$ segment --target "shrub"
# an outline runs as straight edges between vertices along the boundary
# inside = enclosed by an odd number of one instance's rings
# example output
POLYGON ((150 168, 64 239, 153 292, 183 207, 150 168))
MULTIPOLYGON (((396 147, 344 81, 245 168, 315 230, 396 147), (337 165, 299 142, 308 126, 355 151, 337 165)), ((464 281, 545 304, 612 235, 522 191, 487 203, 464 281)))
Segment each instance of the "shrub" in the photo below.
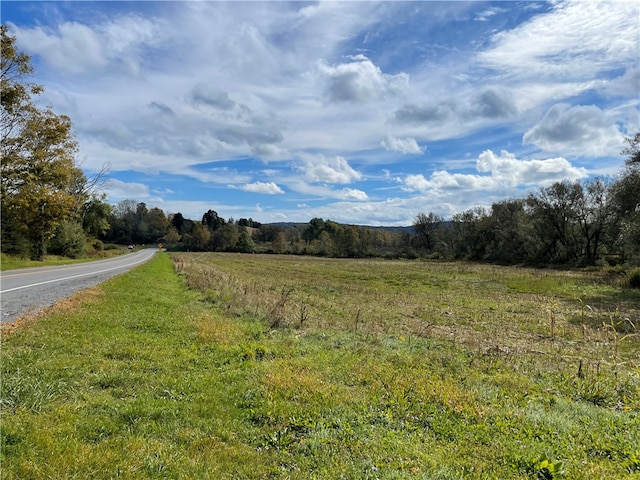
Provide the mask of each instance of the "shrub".
POLYGON ((98 239, 95 239, 92 243, 92 248, 96 251, 100 251, 104 250, 104 245, 102 241, 98 239))
POLYGON ((70 258, 79 258, 86 254, 87 248, 87 239, 81 224, 74 222, 67 222, 60 225, 57 230, 55 236, 51 241, 49 246, 51 253, 61 255, 70 258))
POLYGON ((634 268, 629 271, 628 276, 628 285, 631 289, 632 288, 640 289, 640 268, 634 268))

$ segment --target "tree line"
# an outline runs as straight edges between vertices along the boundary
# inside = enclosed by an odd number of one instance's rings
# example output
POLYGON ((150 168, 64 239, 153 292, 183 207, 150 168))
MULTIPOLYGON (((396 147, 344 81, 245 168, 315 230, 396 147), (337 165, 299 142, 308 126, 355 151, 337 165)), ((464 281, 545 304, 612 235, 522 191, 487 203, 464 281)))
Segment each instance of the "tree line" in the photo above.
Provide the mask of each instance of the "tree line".
POLYGON ((504 264, 588 266, 598 264, 638 264, 640 260, 640 132, 627 140, 625 169, 614 179, 595 178, 584 181, 559 181, 523 198, 498 201, 489 208, 476 207, 457 214, 448 220, 431 212, 418 214, 410 228, 388 228, 341 224, 334 221, 315 217, 307 224, 261 224, 250 219, 226 220, 211 208, 197 220, 187 219, 180 213, 165 216, 162 211, 131 200, 123 201, 115 207, 108 222, 111 226, 104 240, 139 243, 161 242, 170 248, 178 250, 250 252, 348 257, 420 258, 483 261, 504 264))
POLYGON ((317 255, 335 257, 425 258, 484 261, 506 264, 548 265, 552 264, 591 265, 601 262, 618 263, 640 263, 640 132, 627 139, 625 169, 614 179, 596 178, 581 182, 557 182, 523 198, 499 201, 488 208, 477 207, 455 215, 449 221, 431 212, 418 214, 410 228, 382 228, 343 224, 315 217, 307 224, 261 224, 251 219, 225 219, 211 209, 195 220, 186 218, 180 213, 166 214, 162 209, 129 199, 112 206, 98 191, 104 171, 88 179, 76 162, 77 143, 73 137, 70 119, 47 108, 38 108, 32 99, 42 92, 42 87, 26 81, 33 71, 28 56, 16 50, 14 37, 9 36, 6 26, 2 26, 1 103, 2 176, 0 188, 2 252, 40 259, 47 253, 78 257, 112 244, 163 244, 175 250, 253 252, 317 255))
POLYGON ((556 265, 593 265, 603 261, 611 264, 640 262, 640 132, 628 140, 629 146, 624 151, 628 156, 624 170, 615 180, 596 178, 581 182, 560 181, 530 194, 526 198, 506 200, 495 203, 488 209, 478 207, 456 214, 449 223, 434 214, 419 214, 414 221, 415 245, 420 253, 427 256, 492 262, 505 264, 556 265))

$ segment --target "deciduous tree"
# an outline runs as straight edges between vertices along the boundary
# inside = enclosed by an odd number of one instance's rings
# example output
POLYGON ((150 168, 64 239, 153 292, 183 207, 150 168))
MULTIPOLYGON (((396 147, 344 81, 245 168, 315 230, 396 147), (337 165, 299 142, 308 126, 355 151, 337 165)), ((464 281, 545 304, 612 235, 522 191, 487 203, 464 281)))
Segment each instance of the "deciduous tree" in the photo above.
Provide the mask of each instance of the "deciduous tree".
POLYGON ((9 225, 30 244, 33 258, 42 259, 47 241, 52 238, 58 226, 64 222, 78 217, 86 199, 85 185, 87 180, 82 171, 75 163, 77 144, 72 134, 70 119, 63 115, 56 115, 50 108, 40 109, 33 104, 31 97, 41 92, 41 87, 26 82, 26 78, 32 71, 29 57, 15 49, 15 38, 10 36, 6 26, 1 26, 2 44, 1 75, 2 93, 0 127, 2 142, 1 182, 0 197, 4 227, 9 225))

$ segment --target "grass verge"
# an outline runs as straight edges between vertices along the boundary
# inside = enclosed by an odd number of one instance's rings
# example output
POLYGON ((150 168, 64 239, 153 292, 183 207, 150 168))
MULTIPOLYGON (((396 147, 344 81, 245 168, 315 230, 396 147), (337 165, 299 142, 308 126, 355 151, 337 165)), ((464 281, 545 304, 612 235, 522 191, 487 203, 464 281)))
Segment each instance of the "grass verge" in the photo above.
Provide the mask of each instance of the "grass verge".
POLYGON ((32 260, 26 258, 0 253, 0 271, 34 267, 51 266, 73 264, 108 258, 128 253, 130 251, 124 246, 120 246, 114 245, 110 248, 98 251, 93 251, 85 257, 76 259, 55 255, 46 255, 42 261, 32 260))
MULTIPOLYGON (((630 478, 640 471, 640 424, 637 367, 625 346, 597 372, 589 369, 578 376, 573 362, 549 363, 559 344, 572 349, 573 315, 564 318, 560 300, 554 298, 559 328, 543 354, 515 350, 522 340, 499 336, 514 345, 511 351, 495 337, 512 313, 515 333, 527 323, 522 312, 532 310, 523 280, 510 290, 484 270, 464 271, 443 264, 430 274, 420 262, 389 262, 374 266, 351 261, 320 262, 273 257, 222 255, 175 257, 180 276, 175 276, 169 257, 162 253, 143 266, 91 290, 2 340, 2 478, 237 478, 348 479, 379 478, 630 478), (493 299, 494 317, 472 309, 471 285, 503 291, 504 299, 493 299), (439 323, 427 316, 427 307, 438 299, 448 312, 439 323), (459 323, 464 335, 453 340, 448 329, 459 323), (418 317, 435 327, 420 331, 418 317), (493 342, 485 343, 484 329, 493 331, 493 342), (417 298, 429 291, 429 302, 417 298)), ((596 360, 603 350, 579 350, 586 363, 596 360)), ((549 325, 524 328, 525 339, 549 325)), ((607 290, 590 284, 592 295, 607 290)), ((569 281, 559 290, 573 291, 569 281)))

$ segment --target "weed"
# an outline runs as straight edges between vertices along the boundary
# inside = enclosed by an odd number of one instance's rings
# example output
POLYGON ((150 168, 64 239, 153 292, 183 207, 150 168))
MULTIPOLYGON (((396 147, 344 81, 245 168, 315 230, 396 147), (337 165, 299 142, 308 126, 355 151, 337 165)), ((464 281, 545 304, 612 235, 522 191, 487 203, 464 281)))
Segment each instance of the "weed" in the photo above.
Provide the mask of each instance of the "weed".
POLYGON ((538 480, 550 480, 562 478, 564 477, 564 468, 561 462, 549 460, 546 456, 543 456, 535 463, 532 470, 538 480))

